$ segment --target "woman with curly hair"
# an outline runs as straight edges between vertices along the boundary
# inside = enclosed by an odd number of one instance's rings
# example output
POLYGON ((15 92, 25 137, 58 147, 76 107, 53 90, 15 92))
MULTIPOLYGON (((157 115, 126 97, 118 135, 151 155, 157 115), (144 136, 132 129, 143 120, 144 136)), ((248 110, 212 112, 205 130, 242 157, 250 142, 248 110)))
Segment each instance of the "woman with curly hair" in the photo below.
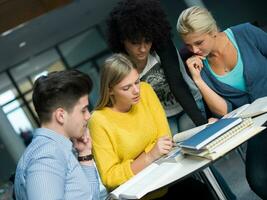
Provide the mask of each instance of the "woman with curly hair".
POLYGON ((160 100, 163 107, 166 113, 171 130, 173 134, 192 127, 196 125, 206 124, 205 111, 202 100, 202 96, 193 82, 186 72, 184 65, 180 58, 180 56, 171 40, 171 28, 162 9, 158 0, 124 0, 117 4, 110 14, 107 22, 108 28, 108 40, 111 50, 115 53, 123 53, 127 54, 137 67, 137 70, 140 75, 141 80, 147 82, 152 86, 160 100))

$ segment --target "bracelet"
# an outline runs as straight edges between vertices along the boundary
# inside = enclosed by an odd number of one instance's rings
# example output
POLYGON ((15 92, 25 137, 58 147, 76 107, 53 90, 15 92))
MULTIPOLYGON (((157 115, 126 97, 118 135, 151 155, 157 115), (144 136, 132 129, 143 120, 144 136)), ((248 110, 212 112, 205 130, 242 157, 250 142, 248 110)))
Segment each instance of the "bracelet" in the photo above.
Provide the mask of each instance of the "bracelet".
POLYGON ((91 154, 84 156, 78 156, 78 161, 89 161, 93 159, 93 155, 91 154))

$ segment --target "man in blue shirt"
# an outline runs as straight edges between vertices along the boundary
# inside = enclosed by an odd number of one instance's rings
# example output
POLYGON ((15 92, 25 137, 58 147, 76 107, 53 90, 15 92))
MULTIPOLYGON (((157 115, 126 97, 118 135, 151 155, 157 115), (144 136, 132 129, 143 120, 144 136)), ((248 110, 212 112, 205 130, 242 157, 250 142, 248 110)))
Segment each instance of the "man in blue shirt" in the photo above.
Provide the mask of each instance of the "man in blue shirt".
POLYGON ((87 127, 87 123, 90 117, 88 109, 88 94, 92 87, 92 81, 87 75, 75 70, 67 70, 65 71, 49 73, 51 74, 38 78, 35 83, 33 89, 33 103, 41 124, 41 128, 37 129, 34 134, 33 140, 24 153, 19 162, 17 167, 15 181, 15 192, 17 200, 47 200, 60 199, 99 200, 99 185, 97 173, 91 153, 91 144, 90 135, 87 127), (74 154, 73 147, 75 148, 78 155, 78 160, 74 154))

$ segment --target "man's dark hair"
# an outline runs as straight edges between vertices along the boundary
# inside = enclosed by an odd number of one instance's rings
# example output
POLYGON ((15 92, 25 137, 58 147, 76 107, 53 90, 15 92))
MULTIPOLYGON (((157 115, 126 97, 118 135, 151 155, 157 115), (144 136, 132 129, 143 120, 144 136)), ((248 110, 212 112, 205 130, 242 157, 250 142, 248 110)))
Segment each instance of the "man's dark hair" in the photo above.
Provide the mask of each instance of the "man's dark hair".
POLYGON ((92 82, 89 76, 83 73, 76 70, 66 70, 64 71, 54 72, 50 73, 46 76, 42 76, 37 79, 34 84, 33 89, 33 98, 32 96, 34 106, 39 118, 41 123, 48 122, 51 120, 51 115, 53 111, 60 107, 70 112, 79 99, 85 95, 89 94, 92 88, 92 82))
POLYGON ((166 15, 160 5, 159 0, 123 0, 116 5, 111 12, 107 20, 107 32, 108 42, 110 47, 113 52, 120 53, 126 53, 123 42, 128 39, 131 42, 140 42, 143 38, 147 41, 152 42, 152 46, 151 50, 157 50, 161 48, 161 46, 165 44, 166 40, 171 39, 171 28, 167 20, 166 15))

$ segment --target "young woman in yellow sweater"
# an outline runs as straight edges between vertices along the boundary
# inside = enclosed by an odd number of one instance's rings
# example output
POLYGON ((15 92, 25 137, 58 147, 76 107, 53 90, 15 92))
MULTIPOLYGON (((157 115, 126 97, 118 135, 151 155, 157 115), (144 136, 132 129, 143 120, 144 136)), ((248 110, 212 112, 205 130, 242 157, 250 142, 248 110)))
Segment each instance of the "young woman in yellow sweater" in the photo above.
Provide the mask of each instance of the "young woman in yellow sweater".
MULTIPOLYGON (((115 188, 122 184, 163 155, 168 153, 172 147, 171 132, 164 111, 158 98, 150 85, 144 82, 140 82, 138 73, 127 57, 121 54, 115 54, 107 59, 103 68, 101 75, 100 98, 96 109, 93 113, 89 123, 93 144, 93 150, 96 163, 103 183, 109 191, 115 188)), ((182 192, 186 192, 186 186, 190 187, 190 191, 195 190, 199 190, 195 194, 203 196, 208 199, 209 194, 205 196, 205 189, 202 183, 197 181, 192 178, 188 178, 178 184, 179 188, 175 187, 178 195, 182 192)))

